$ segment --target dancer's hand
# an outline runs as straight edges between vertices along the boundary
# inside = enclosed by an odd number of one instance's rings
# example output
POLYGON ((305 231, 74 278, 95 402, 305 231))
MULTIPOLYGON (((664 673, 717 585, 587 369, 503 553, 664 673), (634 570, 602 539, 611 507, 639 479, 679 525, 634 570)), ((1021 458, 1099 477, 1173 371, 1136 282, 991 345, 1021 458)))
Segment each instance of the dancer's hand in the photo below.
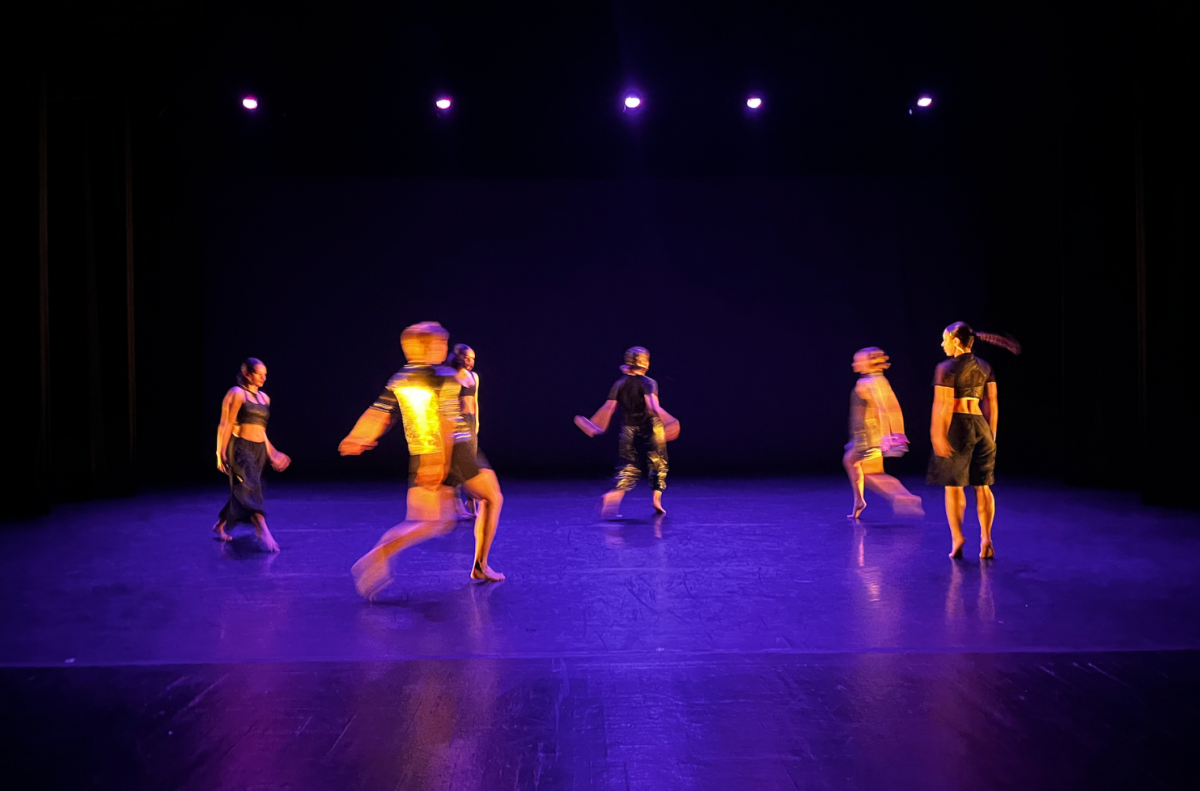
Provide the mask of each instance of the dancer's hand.
POLYGON ((605 432, 590 420, 582 416, 578 415, 574 418, 574 424, 587 435, 592 438, 605 432))
POLYGON ((271 464, 274 470, 278 472, 284 472, 290 465, 291 460, 289 456, 281 452, 276 452, 271 458, 271 464))
POLYGON ((938 456, 944 458, 950 458, 953 452, 953 448, 945 437, 933 437, 932 441, 934 453, 938 456))
POLYGON ((217 469, 223 474, 228 474, 228 460, 222 455, 219 452, 217 455, 217 469))
POLYGON ((339 453, 344 456, 354 456, 359 455, 377 446, 378 442, 368 442, 349 436, 341 441, 339 445, 339 453))

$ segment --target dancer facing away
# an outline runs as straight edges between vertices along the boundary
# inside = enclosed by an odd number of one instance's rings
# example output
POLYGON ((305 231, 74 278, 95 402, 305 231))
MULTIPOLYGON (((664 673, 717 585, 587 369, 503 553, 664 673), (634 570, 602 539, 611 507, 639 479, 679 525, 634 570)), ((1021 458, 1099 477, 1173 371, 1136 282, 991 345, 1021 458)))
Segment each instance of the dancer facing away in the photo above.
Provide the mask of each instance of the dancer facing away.
MULTIPOLYGON (((476 355, 472 348, 464 344, 456 344, 445 364, 457 372, 457 376, 462 388, 460 392, 460 406, 463 418, 470 432, 472 451, 477 457, 485 462, 483 466, 487 466, 485 460, 478 450, 478 432, 479 428, 478 409, 478 399, 479 377, 474 371, 476 355)), ((476 516, 476 504, 474 500, 468 500, 464 506, 460 485, 455 490, 455 507, 459 520, 476 516)))
POLYGON ((989 333, 975 333, 967 323, 955 322, 944 330, 941 344, 946 356, 953 358, 937 365, 934 378, 935 396, 932 411, 930 432, 933 450, 926 481, 945 487, 945 507, 952 538, 951 558, 961 558, 965 541, 962 531, 966 503, 965 486, 974 488, 981 533, 980 559, 995 557, 991 534, 995 513, 995 499, 990 487, 994 482, 998 412, 998 393, 995 375, 990 365, 971 352, 977 338, 1020 354, 1020 345, 1005 337, 989 333))
POLYGON ((883 373, 890 365, 888 356, 879 348, 869 347, 854 354, 853 368, 860 376, 851 395, 850 424, 851 441, 846 445, 843 460, 854 494, 853 512, 848 517, 857 520, 865 508, 864 485, 887 499, 897 516, 923 517, 920 498, 907 490, 899 480, 884 473, 883 457, 899 457, 908 451, 908 441, 905 435, 902 412, 890 384, 883 373))
POLYGON ((265 519, 261 474, 268 459, 276 471, 283 472, 290 464, 290 458, 276 449, 269 441, 266 431, 270 410, 270 398, 261 389, 267 378, 267 368, 260 360, 249 358, 241 364, 236 386, 227 392, 223 400, 216 447, 217 469, 229 476, 231 492, 229 500, 220 513, 213 530, 219 541, 230 541, 231 537, 225 530, 241 522, 252 523, 257 537, 269 552, 278 552, 280 548, 272 536, 265 519))
POLYGON ((575 424, 591 438, 605 432, 616 408, 621 407, 622 423, 619 441, 619 464, 612 489, 602 497, 601 515, 608 518, 616 516, 624 494, 635 486, 645 466, 648 472, 653 493, 653 506, 656 513, 665 514, 662 499, 668 471, 667 441, 675 439, 679 432, 679 422, 660 407, 657 382, 646 375, 649 364, 649 351, 642 347, 632 347, 625 352, 625 364, 621 366, 622 375, 612 387, 605 402, 590 420, 576 415, 575 424))
POLYGON ((475 526, 475 556, 470 577, 491 582, 503 580, 505 576, 489 567, 488 560, 504 498, 493 470, 480 467, 470 448, 459 405, 460 385, 452 369, 438 365, 447 356, 448 334, 437 322, 425 322, 406 328, 401 335, 401 345, 408 364, 395 374, 374 404, 366 410, 339 448, 342 455, 358 455, 376 446, 379 438, 399 420, 403 426, 410 453, 406 519, 384 533, 373 549, 356 562, 352 571, 359 594, 371 600, 391 582, 389 558, 406 548, 451 531, 455 522, 451 486, 458 484, 480 504, 475 526))

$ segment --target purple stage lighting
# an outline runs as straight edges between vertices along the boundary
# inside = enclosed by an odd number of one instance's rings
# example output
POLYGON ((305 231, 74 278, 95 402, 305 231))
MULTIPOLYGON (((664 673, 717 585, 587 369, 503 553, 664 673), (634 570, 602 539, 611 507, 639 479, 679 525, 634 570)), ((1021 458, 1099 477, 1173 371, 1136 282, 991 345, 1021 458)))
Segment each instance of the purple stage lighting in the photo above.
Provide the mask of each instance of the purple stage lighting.
POLYGON ((435 105, 439 110, 444 111, 449 110, 452 104, 451 98, 447 97, 443 97, 436 100, 435 105))
POLYGON ((761 97, 753 96, 748 98, 746 102, 747 107, 753 110, 757 110, 761 107, 763 103, 761 97))
POLYGON ((256 110, 258 107, 258 100, 253 96, 247 96, 242 99, 242 106, 248 110, 256 110))
POLYGON ((624 107, 631 110, 641 107, 642 101, 640 97, 631 94, 626 96, 624 100, 624 107))
POLYGON ((932 98, 926 95, 922 95, 917 101, 917 106, 923 108, 927 108, 931 106, 933 102, 932 98))

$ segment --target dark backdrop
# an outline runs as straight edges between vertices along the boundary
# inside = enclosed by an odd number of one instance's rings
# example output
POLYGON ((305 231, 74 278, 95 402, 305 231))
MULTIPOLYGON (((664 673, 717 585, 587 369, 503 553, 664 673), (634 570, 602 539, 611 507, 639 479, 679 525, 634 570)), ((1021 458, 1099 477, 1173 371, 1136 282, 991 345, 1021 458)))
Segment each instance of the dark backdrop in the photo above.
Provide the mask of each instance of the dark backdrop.
MULTIPOLYGON (((477 351, 484 446, 500 470, 564 473, 611 464, 612 440, 590 443, 570 422, 575 413, 591 414, 603 401, 626 346, 647 345, 665 406, 687 426, 674 448, 675 469, 769 473, 800 470, 836 470, 845 438, 851 354, 863 345, 882 345, 893 357, 892 379, 909 411, 917 455, 925 455, 931 369, 941 359, 940 328, 961 315, 986 326, 986 286, 977 207, 970 190, 951 180, 828 177, 800 179, 431 180, 224 180, 214 184, 208 218, 205 344, 206 403, 217 404, 240 360, 250 354, 268 363, 275 406, 272 436, 301 469, 325 473, 378 466, 382 459, 338 463, 336 444, 400 362, 398 334, 404 325, 432 317, 477 351)), ((996 360, 1002 378, 1011 361, 996 360)))
MULTIPOLYGON (((1198 386, 1190 359, 1195 162, 1184 124, 1191 46, 1181 4, 909 3, 824 7, 775 3, 562 3, 553 11, 513 5, 246 2, 189 7, 45 3, 22 33, 11 95, 13 147, 4 164, 12 265, 1 270, 10 438, 3 474, 10 515, 46 509, 49 502, 130 492, 152 483, 210 479, 218 393, 241 355, 258 354, 271 363, 277 438, 299 456, 295 475, 384 468, 396 440, 375 459, 334 460, 329 445, 398 361, 395 336, 406 321, 435 317, 480 349, 486 446, 508 473, 541 471, 543 442, 571 463, 606 467, 609 451, 573 432, 568 416, 595 408, 624 345, 650 345, 666 402, 686 420, 676 466, 836 470, 852 350, 869 342, 887 347, 914 436, 921 439, 937 328, 955 318, 1018 336, 1027 350, 1019 359, 991 354, 1003 377, 1002 474, 1036 474, 1077 484, 1141 488, 1150 502, 1184 502, 1189 494, 1173 471, 1190 446, 1180 415, 1198 386), (761 434, 731 439, 720 427, 719 392, 750 392, 761 434), (371 261, 385 286, 361 290, 352 304, 313 303, 313 295, 347 295, 349 276, 371 261), (637 303, 617 266, 640 263, 644 280, 666 282, 637 303), (633 84, 649 99, 637 120, 616 111, 622 91, 633 84), (423 283, 447 305, 408 309, 408 281, 423 283), (548 417, 537 442, 521 440, 525 413, 548 417), (872 292, 847 288, 853 271, 891 282, 872 292), (927 89, 937 97, 932 112, 908 115, 914 96, 927 89), (751 89, 765 96, 764 112, 751 119, 740 105, 751 89), (438 118, 430 103, 441 90, 455 95, 455 111, 438 118), (264 287, 221 287, 213 277, 229 270, 264 287), (246 92, 263 101, 255 115, 238 106, 246 92), (764 457, 736 459, 740 445, 765 450, 764 457), (566 206, 594 207, 595 216, 567 216, 566 206), (439 230, 422 235, 412 216, 439 230)), ((899 469, 920 468, 921 447, 899 469)))

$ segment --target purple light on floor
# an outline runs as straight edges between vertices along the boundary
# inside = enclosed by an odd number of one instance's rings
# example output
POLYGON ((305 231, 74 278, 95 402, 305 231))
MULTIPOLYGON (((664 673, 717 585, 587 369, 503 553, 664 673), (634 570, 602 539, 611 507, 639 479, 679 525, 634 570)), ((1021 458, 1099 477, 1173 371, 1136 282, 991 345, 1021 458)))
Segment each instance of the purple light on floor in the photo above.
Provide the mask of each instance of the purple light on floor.
POLYGON ((242 106, 248 110, 256 110, 258 107, 258 100, 252 96, 247 96, 242 99, 242 106))
POLYGON ((917 102, 917 106, 922 108, 926 108, 931 106, 933 102, 932 98, 928 96, 921 96, 917 102))
POLYGON ((439 99, 435 102, 435 106, 440 110, 444 111, 449 110, 452 104, 452 100, 448 97, 444 97, 439 99))
POLYGON ((746 103, 747 107, 753 110, 757 110, 761 107, 763 102, 761 98, 756 96, 748 98, 746 103))
POLYGON ((624 100, 624 104, 627 109, 637 109, 642 103, 642 99, 634 95, 629 95, 624 100))

